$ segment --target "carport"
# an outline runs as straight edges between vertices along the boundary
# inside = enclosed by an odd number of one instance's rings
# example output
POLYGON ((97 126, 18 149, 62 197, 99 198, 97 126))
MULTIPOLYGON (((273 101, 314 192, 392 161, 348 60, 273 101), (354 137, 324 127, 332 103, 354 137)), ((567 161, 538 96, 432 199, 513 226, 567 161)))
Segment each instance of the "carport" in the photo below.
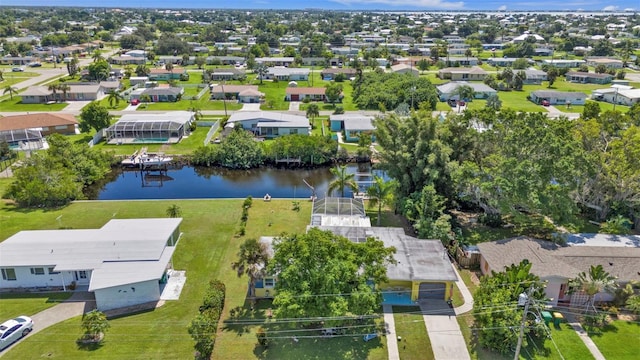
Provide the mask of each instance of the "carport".
POLYGON ((420 300, 433 299, 442 300, 446 298, 446 293, 447 283, 437 283, 423 282, 425 283, 420 283, 419 288, 419 292, 418 299, 420 300))

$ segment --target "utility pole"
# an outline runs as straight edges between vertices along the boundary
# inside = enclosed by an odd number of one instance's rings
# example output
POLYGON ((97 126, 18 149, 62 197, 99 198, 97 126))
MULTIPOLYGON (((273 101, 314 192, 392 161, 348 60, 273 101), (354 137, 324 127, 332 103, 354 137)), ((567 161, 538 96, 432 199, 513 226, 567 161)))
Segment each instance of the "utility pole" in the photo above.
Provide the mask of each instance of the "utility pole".
POLYGON ((529 289, 527 294, 523 293, 519 295, 518 305, 520 306, 521 301, 524 297, 524 309, 521 323, 520 327, 518 340, 514 356, 514 360, 518 360, 520 353, 523 339, 524 335, 524 330, 526 322, 526 319, 534 288, 532 284, 529 289))

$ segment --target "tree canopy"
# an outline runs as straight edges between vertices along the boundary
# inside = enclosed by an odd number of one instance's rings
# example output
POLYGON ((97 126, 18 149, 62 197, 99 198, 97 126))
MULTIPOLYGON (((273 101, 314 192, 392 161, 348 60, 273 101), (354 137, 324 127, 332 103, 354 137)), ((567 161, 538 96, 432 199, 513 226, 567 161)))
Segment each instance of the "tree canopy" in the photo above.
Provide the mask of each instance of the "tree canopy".
POLYGON ((330 232, 312 228, 306 234, 289 235, 285 234, 273 242, 274 256, 269 263, 268 272, 277 276, 275 287, 276 291, 273 304, 277 307, 275 316, 281 318, 307 318, 368 315, 376 312, 381 305, 382 297, 380 290, 373 285, 387 281, 386 265, 393 262, 394 248, 385 248, 381 241, 370 238, 362 243, 356 243, 330 232))
POLYGON ((107 108, 101 105, 97 101, 93 101, 87 105, 81 110, 79 127, 82 132, 88 132, 92 129, 98 131, 104 128, 106 128, 110 125, 111 117, 107 108))
POLYGON ((422 77, 417 78, 409 74, 367 72, 358 77, 354 83, 353 100, 356 105, 361 109, 378 109, 380 104, 384 105, 386 109, 396 109, 400 103, 414 104, 414 108, 418 108, 422 103, 426 103, 425 107, 433 111, 438 101, 438 97, 435 88, 428 79, 422 77))

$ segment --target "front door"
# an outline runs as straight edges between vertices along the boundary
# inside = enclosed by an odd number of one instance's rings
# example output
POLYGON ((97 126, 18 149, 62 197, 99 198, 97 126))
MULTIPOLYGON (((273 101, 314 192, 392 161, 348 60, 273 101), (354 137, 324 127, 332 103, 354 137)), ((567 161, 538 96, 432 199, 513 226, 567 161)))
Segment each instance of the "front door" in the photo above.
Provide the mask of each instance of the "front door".
POLYGON ((89 283, 88 271, 84 270, 80 271, 75 271, 74 274, 74 278, 77 284, 80 285, 85 285, 89 283))

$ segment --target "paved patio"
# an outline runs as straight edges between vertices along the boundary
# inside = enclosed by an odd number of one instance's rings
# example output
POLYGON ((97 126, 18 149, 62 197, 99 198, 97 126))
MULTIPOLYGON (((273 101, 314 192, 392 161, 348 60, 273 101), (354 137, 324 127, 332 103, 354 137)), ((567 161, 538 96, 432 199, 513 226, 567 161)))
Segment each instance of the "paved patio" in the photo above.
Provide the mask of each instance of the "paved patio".
POLYGON ((183 288, 186 282, 186 271, 171 270, 169 274, 170 275, 166 284, 161 290, 160 300, 179 300, 180 295, 183 288))

